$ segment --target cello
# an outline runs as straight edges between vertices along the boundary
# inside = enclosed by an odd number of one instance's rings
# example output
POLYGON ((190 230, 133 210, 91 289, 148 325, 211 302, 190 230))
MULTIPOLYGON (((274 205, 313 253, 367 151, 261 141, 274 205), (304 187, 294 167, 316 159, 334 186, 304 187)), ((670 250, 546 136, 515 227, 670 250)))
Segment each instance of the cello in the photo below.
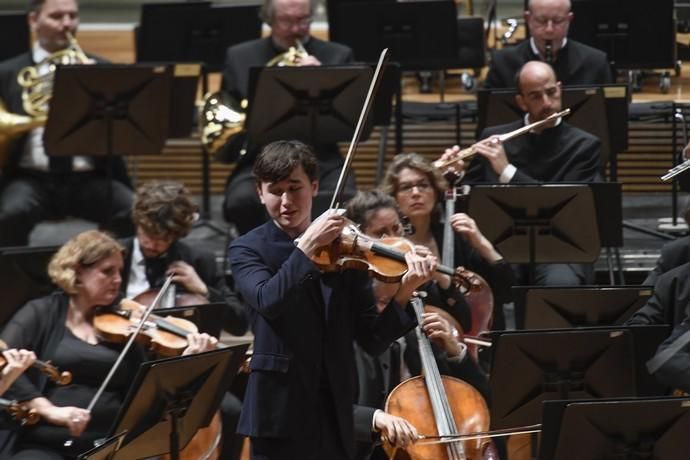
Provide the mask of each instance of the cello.
MULTIPOLYGON (((465 299, 470 307, 472 320, 470 330, 464 331, 467 335, 478 337, 490 330, 492 325, 494 300, 492 291, 486 280, 479 275, 463 268, 468 277, 474 278, 473 284, 477 288, 464 292, 465 299)), ((455 203, 457 198, 466 196, 466 192, 458 194, 456 188, 451 186, 446 193, 445 204, 445 216, 442 255, 442 264, 449 266, 454 266, 454 244, 455 234, 451 225, 450 218, 455 212, 455 203)), ((468 344, 468 350, 476 362, 478 359, 478 346, 474 344, 468 344)))
MULTIPOLYGON (((426 433, 428 437, 455 437, 464 433, 486 432, 489 427, 489 411, 485 401, 476 389, 461 380, 440 374, 428 339, 419 326, 416 329, 423 372, 423 376, 412 377, 399 384, 388 396, 385 406, 385 412, 404 418, 414 425, 420 433, 426 433)), ((496 458, 494 449, 489 439, 482 438, 466 441, 435 443, 420 443, 407 447, 404 451, 391 446, 388 442, 384 441, 384 449, 390 459, 407 458, 415 460, 475 460, 496 458)), ((410 300, 420 325, 424 308, 423 301, 417 296, 410 300)))

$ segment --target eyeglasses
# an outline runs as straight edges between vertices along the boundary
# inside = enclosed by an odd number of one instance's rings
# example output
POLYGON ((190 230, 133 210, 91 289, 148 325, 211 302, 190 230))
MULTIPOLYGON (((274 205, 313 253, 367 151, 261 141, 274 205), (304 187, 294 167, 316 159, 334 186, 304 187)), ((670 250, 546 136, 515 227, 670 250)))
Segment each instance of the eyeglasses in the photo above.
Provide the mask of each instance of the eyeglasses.
POLYGON ((537 25, 544 27, 548 25, 550 21, 555 28, 564 24, 565 24, 568 19, 568 16, 544 17, 546 16, 531 16, 537 25))
POLYGON ((426 180, 421 180, 417 182, 401 182, 398 186, 398 192, 406 194, 412 193, 413 189, 416 187, 419 192, 426 192, 431 190, 431 184, 426 180))
POLYGON ((275 24, 281 27, 285 28, 290 27, 294 25, 301 27, 306 27, 310 25, 313 21, 313 17, 311 16, 297 17, 275 17, 275 24))

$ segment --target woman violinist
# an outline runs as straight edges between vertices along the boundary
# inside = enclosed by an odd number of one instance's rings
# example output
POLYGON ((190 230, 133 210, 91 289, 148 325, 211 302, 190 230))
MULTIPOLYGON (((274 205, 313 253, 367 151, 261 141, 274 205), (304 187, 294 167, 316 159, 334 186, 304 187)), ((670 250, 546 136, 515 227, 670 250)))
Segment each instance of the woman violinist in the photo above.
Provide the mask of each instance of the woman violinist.
MULTIPOLYGON (((443 244, 443 225, 440 204, 448 185, 438 169, 434 168, 426 159, 415 153, 397 155, 388 169, 383 182, 383 189, 396 200, 401 215, 408 219, 415 232, 406 237, 415 244, 426 247, 439 258, 443 244)), ((462 212, 445 217, 449 219, 456 236, 454 243, 453 267, 462 266, 478 274, 487 280, 493 292, 496 306, 510 299, 510 289, 513 283, 513 275, 510 267, 478 228, 472 218, 462 212)), ((464 330, 470 330, 469 309, 450 305, 459 298, 451 283, 449 291, 441 280, 439 286, 449 305, 449 311, 461 324, 464 330)))
MULTIPOLYGON (((122 280, 123 258, 123 247, 109 236, 98 231, 87 231, 76 236, 63 245, 49 263, 48 272, 51 279, 60 289, 48 296, 30 301, 19 310, 6 326, 1 335, 8 346, 34 349, 38 355, 72 372, 72 383, 61 387, 51 384, 45 376, 31 369, 19 377, 6 393, 7 397, 21 402, 38 413, 41 418, 39 423, 16 430, 14 442, 10 452, 11 458, 32 460, 74 458, 82 452, 92 448, 94 441, 107 435, 112 421, 118 412, 139 364, 145 359, 145 352, 140 346, 132 348, 91 412, 85 409, 119 355, 121 346, 102 342, 94 325, 94 318, 99 308, 110 307, 118 300, 122 280), (68 440, 74 441, 69 445, 65 445, 68 440)), ((205 334, 193 334, 188 336, 189 345, 183 355, 206 350, 215 345, 215 339, 205 334)))
MULTIPOLYGON (((386 396, 404 379, 421 374, 422 369, 417 338, 415 332, 411 331, 390 346, 388 350, 379 356, 371 356, 355 344, 356 363, 358 368, 359 397, 358 404, 382 408, 386 396)), ((438 312, 427 312, 423 314, 422 330, 432 342, 435 359, 441 374, 458 378, 470 384, 487 400, 489 390, 487 378, 474 360, 469 357, 466 347, 453 332, 450 322, 438 312)), ((375 190, 368 192, 359 192, 348 204, 346 216, 359 225, 362 232, 373 238, 402 236, 403 227, 399 218, 396 202, 392 197, 381 191, 375 190)), ((436 275, 436 279, 431 280, 418 289, 428 294, 424 301, 430 304, 440 305, 444 302, 438 286, 443 282, 450 283, 450 279, 440 278, 446 275, 436 275)), ((384 283, 374 280, 374 291, 382 306, 397 288, 395 283, 384 283)), ((358 459, 368 459, 385 458, 383 452, 377 449, 369 456, 368 447, 363 445, 358 448, 358 459)), ((425 248, 417 246, 416 251, 427 252, 425 248)), ((443 290, 448 291, 447 283, 443 290)))

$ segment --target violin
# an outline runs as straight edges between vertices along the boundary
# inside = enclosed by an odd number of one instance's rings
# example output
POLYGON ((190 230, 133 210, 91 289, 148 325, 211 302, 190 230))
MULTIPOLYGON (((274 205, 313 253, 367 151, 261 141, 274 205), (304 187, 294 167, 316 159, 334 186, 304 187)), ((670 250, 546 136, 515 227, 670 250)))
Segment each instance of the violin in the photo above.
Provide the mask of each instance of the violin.
MULTIPOLYGON (((43 361, 37 360, 30 366, 47 375, 50 380, 59 385, 66 385, 72 382, 72 376, 70 372, 66 371, 61 371, 55 366, 50 363, 50 361, 43 361)), ((7 360, 0 354, 0 372, 4 369, 7 364, 7 360)), ((0 351, 6 351, 9 347, 4 341, 0 340, 0 351)))
MULTIPOLYGON (((187 334, 199 332, 197 326, 190 321, 170 316, 163 317, 151 313, 135 339, 162 356, 169 357, 180 355, 188 345, 187 334)), ((103 340, 118 343, 126 342, 137 326, 140 318, 139 312, 143 311, 144 306, 128 299, 123 299, 119 309, 101 312, 94 317, 94 326, 100 336, 103 340)))
MULTIPOLYGON (((355 223, 348 220, 339 237, 330 245, 320 248, 311 259, 322 271, 335 271, 348 268, 365 270, 373 277, 385 283, 399 282, 408 269, 404 253, 416 250, 414 244, 405 238, 399 237, 373 238, 361 232, 355 223)), ((448 266, 440 264, 436 268, 437 272, 450 276, 455 284, 465 293, 469 294, 481 288, 481 277, 461 267, 454 269, 448 266)))
MULTIPOLYGON (((177 290, 175 284, 171 284, 157 309, 164 309, 168 308, 208 304, 208 299, 198 294, 190 293, 177 290)), ((135 296, 132 300, 142 305, 147 306, 151 304, 160 291, 160 289, 152 288, 141 293, 135 296)))
POLYGON ((0 409, 4 410, 11 415, 13 419, 20 423, 21 426, 32 425, 38 422, 40 418, 40 416, 35 409, 30 409, 14 400, 9 400, 4 398, 0 398, 0 409))

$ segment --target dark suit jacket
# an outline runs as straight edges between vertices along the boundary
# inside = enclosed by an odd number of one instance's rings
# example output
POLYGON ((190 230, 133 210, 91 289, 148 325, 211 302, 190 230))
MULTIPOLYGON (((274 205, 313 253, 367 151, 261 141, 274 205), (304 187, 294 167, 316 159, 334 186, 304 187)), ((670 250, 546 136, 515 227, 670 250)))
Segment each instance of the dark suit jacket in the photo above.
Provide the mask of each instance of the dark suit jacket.
POLYGON ((303 252, 296 248, 292 238, 270 221, 231 242, 229 250, 230 265, 239 291, 249 306, 250 325, 255 337, 251 369, 238 429, 240 433, 254 437, 308 439, 319 429, 319 400, 325 386, 330 392, 342 441, 351 458, 354 454, 353 405, 356 385, 352 344, 354 338, 371 354, 380 354, 397 337, 415 325, 414 318, 393 301, 379 315, 376 311, 375 301, 366 272, 349 270, 338 273, 322 273, 303 252))
MULTIPOLYGON (((565 85, 604 84, 613 82, 611 70, 606 54, 599 50, 588 46, 568 38, 565 48, 559 51, 557 59, 552 65, 558 81, 565 85)), ((515 46, 507 47, 494 52, 491 59, 490 66, 484 85, 485 89, 504 88, 514 88, 517 71, 527 62, 533 60, 540 60, 539 56, 533 53, 529 40, 525 40, 515 46)))
POLYGON ((688 314, 690 302, 690 262, 674 268, 659 276, 656 281, 653 295, 648 299, 646 304, 635 313, 626 321, 625 325, 653 325, 664 324, 677 325, 681 323, 688 314))
MULTIPOLYGON (((226 58, 222 81, 221 88, 239 101, 248 97, 250 71, 251 67, 263 67, 274 57, 284 51, 276 48, 271 37, 265 37, 229 47, 226 52, 226 58)), ((304 45, 307 52, 317 58, 324 65, 339 65, 353 62, 352 50, 348 47, 334 42, 330 42, 311 37, 308 42, 304 45)))
MULTIPOLYGON (((244 306, 235 293, 226 285, 223 275, 219 272, 214 254, 202 249, 193 247, 182 241, 175 241, 163 257, 167 260, 165 266, 174 261, 181 260, 191 265, 208 288, 210 302, 221 302, 226 304, 224 327, 227 331, 235 335, 242 335, 246 333, 248 328, 248 323, 244 306)), ((125 291, 129 281, 133 244, 133 237, 121 240, 126 249, 122 286, 125 291)))
MULTIPOLYGON (((0 100, 5 104, 8 111, 15 114, 26 115, 22 101, 22 90, 17 81, 17 76, 20 70, 27 66, 35 65, 30 51, 0 63, 0 100)), ((2 173, 3 179, 12 177, 16 172, 28 135, 25 134, 14 140, 11 147, 7 164, 2 173)), ((130 187, 131 185, 124 160, 119 155, 112 160, 112 178, 130 187)), ((105 174, 107 161, 104 157, 94 157, 94 169, 98 172, 105 174)), ((105 62, 96 58, 100 62, 105 62)))
MULTIPOLYGON (((509 162, 517 168, 517 171, 510 183, 566 182, 595 182, 601 180, 600 167, 600 139, 565 122, 561 122, 558 126, 543 131, 539 134, 527 134, 513 139, 503 144, 509 162)), ((464 180, 468 183, 499 183, 498 176, 484 157, 477 155, 470 164, 464 180)), ((510 123, 485 129, 479 138, 483 139, 495 134, 501 134, 513 131, 525 125, 522 119, 510 123)))
POLYGON ((690 235, 677 239, 666 244, 662 247, 660 257, 657 259, 655 267, 649 274, 642 284, 647 285, 654 286, 661 275, 674 268, 690 262, 690 235))

